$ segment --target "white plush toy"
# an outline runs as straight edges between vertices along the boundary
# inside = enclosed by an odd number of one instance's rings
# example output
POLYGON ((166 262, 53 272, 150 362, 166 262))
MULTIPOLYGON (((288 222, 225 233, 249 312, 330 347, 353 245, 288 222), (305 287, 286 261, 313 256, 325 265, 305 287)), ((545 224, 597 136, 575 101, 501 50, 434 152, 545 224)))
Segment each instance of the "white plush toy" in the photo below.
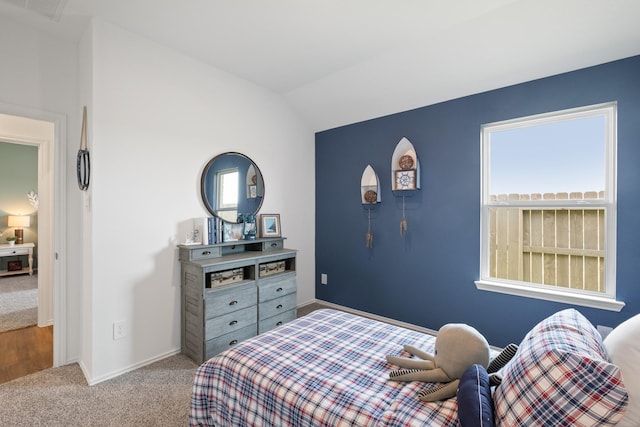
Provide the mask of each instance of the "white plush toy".
POLYGON ((403 369, 391 371, 389 375, 391 380, 400 381, 422 381, 432 383, 445 383, 438 387, 424 388, 418 395, 419 400, 429 402, 447 399, 456 396, 459 380, 466 369, 475 364, 480 364, 486 368, 490 360, 490 348, 486 339, 474 328, 468 325, 451 323, 441 327, 436 338, 434 355, 429 354, 409 345, 404 346, 405 351, 421 359, 392 356, 387 356, 387 361, 403 369))

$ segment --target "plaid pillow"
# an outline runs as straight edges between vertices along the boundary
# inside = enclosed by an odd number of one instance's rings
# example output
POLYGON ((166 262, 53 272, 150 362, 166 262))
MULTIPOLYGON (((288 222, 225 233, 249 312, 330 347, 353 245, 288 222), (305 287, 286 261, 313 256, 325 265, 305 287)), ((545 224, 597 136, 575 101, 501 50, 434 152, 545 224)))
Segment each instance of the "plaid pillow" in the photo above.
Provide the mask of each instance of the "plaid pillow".
POLYGON ((607 354, 599 334, 590 322, 580 313, 574 309, 567 309, 552 315, 535 326, 525 337, 512 360, 506 365, 502 373, 503 380, 494 393, 496 426, 582 426, 586 427, 615 425, 622 417, 628 403, 628 395, 622 380, 620 369, 607 360, 607 354))

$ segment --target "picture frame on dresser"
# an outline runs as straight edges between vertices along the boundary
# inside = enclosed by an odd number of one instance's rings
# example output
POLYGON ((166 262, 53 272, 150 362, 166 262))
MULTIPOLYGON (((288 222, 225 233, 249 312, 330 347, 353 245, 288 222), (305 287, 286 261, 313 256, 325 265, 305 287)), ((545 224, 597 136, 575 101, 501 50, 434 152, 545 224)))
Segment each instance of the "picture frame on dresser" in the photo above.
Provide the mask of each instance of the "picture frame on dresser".
POLYGON ((223 237, 223 242, 232 242, 241 240, 243 236, 243 223, 238 224, 225 222, 223 226, 224 230, 223 237))
POLYGON ((277 237, 281 237, 281 231, 280 214, 261 214, 260 217, 260 236, 266 238, 277 237))

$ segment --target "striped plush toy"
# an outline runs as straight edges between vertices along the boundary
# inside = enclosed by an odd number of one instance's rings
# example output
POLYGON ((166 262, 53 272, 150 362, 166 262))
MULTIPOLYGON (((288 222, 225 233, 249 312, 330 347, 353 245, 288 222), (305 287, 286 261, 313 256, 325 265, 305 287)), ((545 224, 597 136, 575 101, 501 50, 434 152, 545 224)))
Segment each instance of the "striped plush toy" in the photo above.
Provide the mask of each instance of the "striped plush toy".
MULTIPOLYGON (((421 381, 440 384, 434 387, 428 387, 419 392, 418 397, 421 401, 431 402, 455 397, 461 376, 471 366, 477 364, 487 369, 490 365, 490 347, 484 336, 471 326, 464 324, 451 323, 441 327, 435 341, 435 351, 432 355, 409 345, 404 345, 404 350, 416 358, 408 358, 389 355, 386 361, 401 368, 390 372, 389 376, 391 380, 400 381, 421 381)), ((490 372, 494 372, 505 364, 514 354, 518 346, 511 345, 492 361, 490 372)), ((499 376, 492 376, 492 382, 499 383, 499 376)))

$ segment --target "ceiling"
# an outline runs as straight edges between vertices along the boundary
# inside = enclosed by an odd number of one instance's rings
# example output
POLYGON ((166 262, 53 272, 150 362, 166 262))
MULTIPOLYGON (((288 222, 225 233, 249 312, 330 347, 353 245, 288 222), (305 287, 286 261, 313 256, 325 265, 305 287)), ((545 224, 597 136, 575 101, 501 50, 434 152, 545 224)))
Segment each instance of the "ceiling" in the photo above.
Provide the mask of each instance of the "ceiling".
POLYGON ((182 52, 282 95, 315 132, 534 79, 640 54, 640 0, 183 0, 0 0, 0 14, 66 39, 78 40, 90 17, 103 20, 182 52))

